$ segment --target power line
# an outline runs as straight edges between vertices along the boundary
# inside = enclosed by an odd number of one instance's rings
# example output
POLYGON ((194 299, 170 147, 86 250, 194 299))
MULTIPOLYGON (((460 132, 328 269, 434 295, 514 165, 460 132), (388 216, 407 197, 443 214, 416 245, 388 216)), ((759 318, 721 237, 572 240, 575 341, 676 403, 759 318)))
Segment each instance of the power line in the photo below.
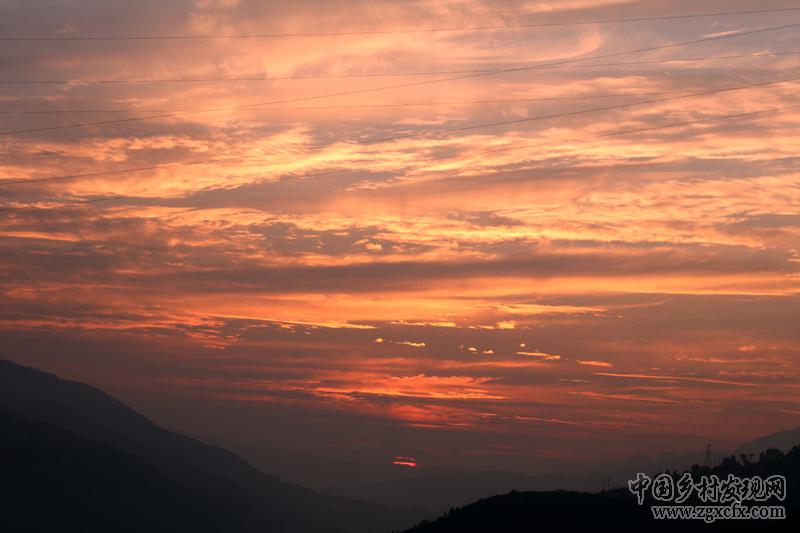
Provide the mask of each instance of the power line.
MULTIPOLYGON (((581 141, 593 140, 637 133, 644 133, 664 129, 689 126, 705 123, 711 123, 719 121, 743 118, 761 115, 775 112, 788 111, 796 109, 800 109, 800 104, 788 106, 769 108, 750 112, 746 112, 692 120, 664 125, 650 126, 612 132, 579 138, 574 140, 581 141)), ((514 150, 520 147, 509 146, 483 150, 481 154, 502 152, 514 150)), ((528 145, 525 148, 541 146, 552 146, 552 141, 545 141, 528 145)))
MULTIPOLYGON (((294 106, 272 107, 268 110, 280 111, 379 108, 408 107, 445 105, 462 105, 548 101, 574 100, 662 95, 667 93, 663 92, 647 92, 631 93, 627 92, 565 96, 497 99, 392 103, 307 106, 294 106)), ((752 58, 777 56, 798 55, 800 51, 783 51, 781 52, 771 52, 688 58, 675 58, 669 59, 568 66, 548 67, 553 69, 560 68, 586 68, 614 66, 652 64, 729 59, 752 58)), ((0 110, 0 115, 7 114, 61 114, 106 113, 110 114, 135 113, 167 113, 193 111, 189 109, 32 109, 19 109, 11 110, 0 110)), ((59 81, 28 82, 24 81, 7 83, 69 83, 67 80, 59 81)), ((260 110, 257 106, 249 110, 260 110)), ((166 80, 150 80, 154 81, 168 81, 166 80)), ((0 80, 0 84, 7 82, 0 80)), ((222 79, 227 81, 232 79, 222 79)))
MULTIPOLYGON (((578 138, 569 140, 581 142, 639 133, 644 133, 668 129, 746 118, 750 118, 763 115, 800 109, 800 104, 788 106, 768 108, 754 111, 717 116, 665 124, 615 131, 578 138)), ((133 201, 141 197, 116 195, 116 196, 69 202, 65 205, 75 205, 97 203, 109 201, 129 199, 133 201)), ((343 169, 331 171, 319 172, 293 176, 295 178, 303 178, 312 177, 323 174, 337 174, 351 172, 359 169, 343 169)), ((517 146, 507 146, 479 151, 480 154, 494 153, 521 149, 517 146)), ((27 210, 32 208, 29 206, 15 206, 11 207, 0 208, 0 212, 27 210)), ((546 141, 527 145, 526 149, 538 146, 551 146, 553 141, 546 141)), ((421 162, 439 162, 431 157, 421 162)))
MULTIPOLYGON (((638 106, 678 100, 755 88, 771 86, 800 80, 800 76, 731 87, 727 87, 646 100, 596 108, 502 121, 422 132, 411 134, 368 139, 358 143, 367 146, 378 143, 408 138, 425 137, 460 131, 464 131, 519 123, 536 121, 627 108, 638 106)), ((104 175, 151 170, 169 167, 213 163, 241 158, 227 157, 168 163, 110 171, 26 179, 0 182, 0 187, 14 185, 54 181, 59 181, 104 175)), ((324 147, 313 147, 297 154, 309 154, 324 147)))
MULTIPOLYGON (((496 99, 449 101, 438 101, 395 103, 307 106, 273 107, 264 110, 284 111, 293 110, 357 109, 364 108, 408 107, 425 106, 452 105, 490 104, 495 103, 513 103, 547 101, 592 99, 624 97, 649 96, 667 93, 661 92, 648 92, 630 93, 623 92, 619 93, 593 94, 567 96, 496 99)), ((0 110, 0 114, 56 114, 101 113, 135 113, 139 112, 162 113, 187 111, 183 109, 146 109, 142 110, 130 109, 57 109, 55 110, 0 110)), ((259 110, 257 107, 251 110, 259 110)))
POLYGON ((800 80, 800 76, 790 77, 781 80, 757 83, 717 89, 708 90, 686 94, 613 105, 583 110, 564 112, 501 121, 442 129, 426 132, 383 137, 361 142, 368 145, 409 138, 434 136, 446 133, 450 133, 537 121, 541 120, 574 116, 589 113, 629 108, 649 104, 667 102, 709 95, 770 86, 800 80))
POLYGON ((800 10, 798 7, 692 14, 588 20, 507 25, 399 29, 393 30, 372 30, 332 32, 281 33, 245 34, 168 35, 90 36, 63 35, 53 36, 1 36, 0 41, 131 41, 154 40, 200 40, 223 39, 265 39, 375 35, 421 33, 468 32, 499 30, 517 30, 538 28, 623 23, 646 22, 730 16, 794 12, 800 10))
POLYGON ((497 69, 484 69, 480 70, 451 70, 404 72, 373 73, 325 74, 274 76, 217 77, 213 78, 176 78, 154 79, 127 79, 69 80, 65 79, 59 80, 0 80, 0 84, 13 85, 26 85, 30 84, 49 85, 122 85, 128 84, 193 83, 251 82, 270 81, 363 78, 372 78, 461 74, 480 74, 493 72, 497 69))
MULTIPOLYGON (((157 84, 191 83, 189 84, 206 83, 249 82, 298 80, 365 78, 404 77, 458 74, 484 74, 498 72, 498 69, 480 69, 476 70, 452 70, 378 73, 329 74, 285 76, 218 77, 214 78, 173 78, 151 79, 104 79, 86 80, 82 79, 40 80, 0 80, 0 85, 70 85, 77 86, 100 85, 157 84)), ((699 62, 715 60, 722 60, 797 55, 800 51, 784 51, 782 52, 767 52, 716 56, 660 59, 656 60, 645 60, 629 62, 617 62, 582 65, 561 65, 542 67, 541 70, 562 69, 589 69, 598 67, 621 66, 632 66, 684 62, 699 62)))
POLYGON ((581 62, 596 59, 603 59, 633 54, 667 49, 723 40, 799 27, 800 23, 789 24, 754 30, 750 30, 681 42, 647 47, 619 52, 586 56, 582 58, 563 60, 548 63, 491 71, 479 74, 468 74, 451 77, 370 88, 337 92, 310 96, 284 99, 250 104, 148 115, 147 116, 79 123, 64 125, 4 131, 0 131, 0 135, 11 135, 38 132, 52 131, 83 127, 127 123, 207 113, 238 110, 270 105, 315 100, 339 96, 348 96, 411 87, 428 85, 464 79, 471 79, 505 73, 527 71, 581 62))

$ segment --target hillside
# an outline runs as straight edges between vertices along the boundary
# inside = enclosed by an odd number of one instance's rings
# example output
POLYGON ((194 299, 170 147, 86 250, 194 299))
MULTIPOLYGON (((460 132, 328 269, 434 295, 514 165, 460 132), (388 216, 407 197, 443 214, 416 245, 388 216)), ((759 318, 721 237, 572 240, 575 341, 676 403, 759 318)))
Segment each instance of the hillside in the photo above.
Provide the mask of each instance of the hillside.
MULTIPOLYGON (((175 491, 175 497, 187 502, 198 497, 217 509, 216 516, 238 517, 234 524, 228 523, 225 531, 320 532, 371 532, 413 523, 414 519, 406 512, 391 507, 366 504, 348 499, 324 495, 280 480, 261 472, 230 452, 163 429, 108 395, 86 384, 62 380, 53 375, 0 360, 0 410, 17 419, 43 424, 37 441, 45 448, 48 444, 47 434, 54 435, 49 444, 60 440, 72 442, 70 450, 84 459, 77 442, 85 442, 88 449, 98 450, 110 462, 112 455, 126 464, 142 483, 155 477, 165 477, 173 482, 172 487, 182 487, 190 492, 175 491), (149 470, 139 467, 149 465, 149 470)), ((46 471, 37 471, 40 475, 36 482, 43 486, 51 483, 46 471)), ((30 456, 22 455, 10 461, 31 461, 30 468, 37 462, 30 456)), ((8 422, 11 428, 22 429, 16 422, 8 422)), ((59 476, 67 472, 56 469, 52 475, 59 476)), ((43 502, 43 506, 57 505, 55 501, 43 502)), ((93 515, 85 514, 87 520, 93 515)))
POLYGON ((245 516, 238 510, 220 504, 205 494, 180 484, 141 458, 121 451, 110 445, 85 439, 54 425, 21 419, 0 411, 0 498, 4 504, 0 522, 4 531, 49 531, 62 530, 135 532, 148 531, 156 533, 189 530, 200 533, 244 529, 245 516))
MULTIPOLYGON (((674 520, 656 521, 652 517, 648 508, 654 501, 646 501, 644 506, 638 506, 634 496, 625 488, 596 494, 563 491, 547 492, 512 492, 480 500, 474 503, 453 509, 434 521, 422 522, 405 533, 476 533, 488 531, 495 533, 547 532, 556 530, 564 532, 601 531, 630 532, 653 531, 727 531, 734 532, 757 531, 797 531, 800 524, 800 446, 796 446, 785 454, 779 450, 768 450, 761 453, 755 462, 747 458, 728 457, 718 466, 711 468, 694 465, 690 470, 695 480, 699 480, 701 475, 716 474, 721 480, 732 474, 743 478, 757 475, 763 478, 773 474, 785 475, 788 483, 787 500, 780 505, 785 505, 788 515, 787 520, 722 520, 709 525, 700 520, 674 520)), ((687 501, 686 505, 702 504, 695 498, 687 501)), ((675 471, 672 478, 676 479, 680 476, 675 471)))
POLYGON ((781 431, 764 436, 744 444, 737 450, 737 454, 758 454, 763 450, 771 448, 787 451, 800 442, 800 427, 797 428, 781 431))

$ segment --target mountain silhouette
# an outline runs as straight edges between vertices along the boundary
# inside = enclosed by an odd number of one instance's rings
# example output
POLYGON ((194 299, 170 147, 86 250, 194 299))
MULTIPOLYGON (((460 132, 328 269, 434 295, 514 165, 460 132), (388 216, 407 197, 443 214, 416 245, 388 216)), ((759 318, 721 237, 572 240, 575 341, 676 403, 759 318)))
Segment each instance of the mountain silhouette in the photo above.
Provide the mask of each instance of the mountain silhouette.
POLYGON ((4 512, 0 514, 0 531, 123 531, 128 526, 108 525, 108 520, 123 520, 130 515, 131 531, 183 531, 351 533, 379 531, 406 526, 421 518, 404 510, 325 495, 283 481, 259 471, 229 451, 163 429, 115 399, 88 384, 62 380, 53 375, 6 361, 0 361, 0 411, 3 427, 3 461, 12 465, 11 474, 20 490, 15 490, 4 481, 4 512), (53 509, 42 528, 36 530, 34 516, 53 509), (21 526, 27 516, 30 527, 21 526))
POLYGON ((772 448, 787 451, 800 442, 800 427, 796 428, 777 432, 758 438, 742 445, 737 451, 737 455, 742 454, 758 454, 763 450, 772 448))
MULTIPOLYGON (((230 452, 163 429, 110 396, 86 384, 62 380, 53 375, 5 361, 0 363, 0 531, 16 532, 75 531, 86 532, 190 532, 355 533, 398 531, 419 520, 422 516, 391 505, 376 505, 318 493, 265 474, 230 452)), ((405 533, 490 533, 598 531, 735 531, 797 531, 800 520, 800 445, 785 452, 775 448, 753 455, 752 448, 761 444, 786 444, 796 437, 792 431, 774 434, 745 445, 741 457, 730 456, 713 468, 694 465, 690 470, 696 479, 703 474, 747 476, 781 474, 787 477, 786 521, 719 521, 711 525, 698 521, 653 520, 648 505, 640 506, 626 488, 594 493, 567 491, 512 491, 452 509, 436 520, 419 523, 405 533)), ((483 475, 475 479, 494 480, 483 488, 488 491, 509 482, 505 475, 483 475)), ((514 483, 533 482, 535 478, 519 476, 514 483)), ((406 493, 413 485, 398 488, 397 496, 406 493)), ((467 487, 466 492, 451 495, 464 498, 473 489, 467 487)), ((441 489, 453 480, 442 478, 441 489)))
MULTIPOLYGON (((643 506, 637 504, 636 497, 625 488, 596 493, 587 493, 564 491, 538 492, 532 491, 514 492, 482 499, 474 503, 453 509, 435 520, 422 522, 404 533, 520 533, 557 531, 562 532, 605 532, 680 531, 684 533, 713 531, 738 532, 762 531, 767 532, 799 531, 800 524, 800 444, 786 453, 776 449, 765 450, 755 461, 744 455, 738 459, 734 456, 726 457, 721 464, 712 468, 693 465, 688 471, 696 481, 703 475, 716 475, 722 480, 732 474, 741 478, 756 476, 764 478, 774 474, 785 475, 787 482, 786 501, 772 501, 762 505, 781 505, 786 507, 787 516, 786 520, 719 520, 709 525, 702 520, 655 520, 650 511, 650 505, 664 505, 648 497, 643 506)), ((705 505, 694 496, 683 505, 705 505)), ((675 482, 681 474, 672 471, 671 476, 675 482)))
POLYGON ((182 485, 139 457, 121 451, 110 445, 82 438, 57 426, 19 418, 0 411, 0 499, 4 503, 0 523, 3 531, 71 531, 162 532, 188 530, 199 533, 241 529, 246 519, 241 510, 222 505, 210 495, 182 485))
POLYGON ((615 497, 610 495, 561 491, 540 492, 528 491, 522 492, 512 491, 507 494, 489 497, 459 508, 452 509, 443 516, 434 521, 421 523, 405 533, 519 533, 565 531, 652 531, 647 516, 634 500, 615 497))

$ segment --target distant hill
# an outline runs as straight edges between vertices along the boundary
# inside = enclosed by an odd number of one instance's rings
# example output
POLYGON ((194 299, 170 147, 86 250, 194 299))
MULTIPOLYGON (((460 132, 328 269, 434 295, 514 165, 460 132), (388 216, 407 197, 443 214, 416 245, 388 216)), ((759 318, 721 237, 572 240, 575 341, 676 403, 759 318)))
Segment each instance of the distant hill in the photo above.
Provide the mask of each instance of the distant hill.
POLYGON ((242 529, 246 516, 211 499, 208 495, 180 484, 141 458, 121 451, 110 445, 82 438, 57 426, 18 418, 0 411, 0 499, 3 508, 0 523, 2 531, 113 531, 122 533, 191 531, 200 533, 242 529))
MULTIPOLYGON (((599 493, 585 493, 564 491, 546 492, 512 492, 479 500, 474 503, 453 509, 434 521, 422 522, 404 533, 491 533, 568 532, 606 532, 679 531, 683 533, 715 531, 737 532, 800 532, 800 446, 795 446, 787 454, 775 449, 761 453, 756 462, 746 457, 739 459, 732 456, 724 459, 720 465, 710 468, 694 465, 690 470, 697 481, 701 475, 716 474, 721 480, 732 474, 742 478, 757 475, 765 478, 773 474, 784 474, 788 484, 786 501, 780 504, 786 507, 788 515, 787 520, 722 520, 710 525, 700 520, 654 520, 648 507, 654 503, 651 499, 642 506, 637 505, 635 498, 626 488, 599 493)), ((696 505, 701 503, 695 498, 688 501, 686 505, 696 505)), ((673 476, 676 480, 679 475, 676 471, 673 476)), ((768 505, 778 505, 775 500, 768 505)))
MULTIPOLYGON (((780 473, 788 477, 790 520, 777 523, 721 523, 711 526, 698 522, 653 521, 646 507, 639 507, 625 488, 602 493, 510 491, 506 487, 530 487, 555 480, 513 474, 483 473, 409 478, 400 483, 383 483, 380 499, 388 505, 365 504, 352 499, 323 495, 264 474, 230 452, 166 430, 96 388, 0 360, 0 532, 78 531, 87 533, 144 531, 155 533, 179 531, 249 533, 367 533, 401 529, 425 516, 396 508, 420 500, 440 507, 458 505, 494 491, 501 494, 450 510, 435 521, 419 523, 407 533, 626 531, 798 531, 798 497, 800 493, 800 448, 758 455, 756 451, 769 447, 784 448, 800 441, 798 430, 776 433, 742 446, 742 459, 728 458, 712 470, 694 465, 693 472, 746 475, 780 473), (422 485, 432 489, 421 495, 414 492, 422 485), (755 463, 746 455, 756 453, 755 463)), ((651 471, 633 466, 649 464, 661 471, 682 458, 666 455, 651 461, 640 456, 605 467, 606 471, 651 471)), ((567 483, 593 482, 599 472, 561 480, 567 483)), ((369 484, 357 489, 368 494, 369 484)))
MULTIPOLYGON (((207 526, 197 531, 254 532, 348 533, 375 532, 405 526, 421 518, 392 507, 367 504, 345 498, 323 495, 264 474, 230 452, 163 429, 108 395, 86 384, 62 380, 53 375, 5 361, 0 361, 0 410, 8 430, 4 442, 11 461, 17 466, 16 474, 27 469, 31 474, 26 485, 40 495, 40 509, 61 508, 57 496, 66 484, 76 483, 74 497, 81 501, 103 503, 110 516, 125 509, 155 510, 171 497, 175 503, 164 517, 183 517, 188 523, 203 521, 207 526), (116 466, 110 470, 131 484, 131 490, 113 486, 113 478, 87 464, 93 452, 98 454, 98 462, 116 466), (21 443, 29 437, 35 450, 52 454, 53 468, 42 468, 35 454, 26 453, 21 443), (75 478, 82 469, 97 482, 93 484, 75 478), (157 484, 155 480, 166 480, 159 491, 145 490, 157 484), (220 521, 226 526, 221 529, 214 528, 220 521)), ((72 531, 117 531, 98 526, 103 515, 92 510, 79 516, 63 515, 65 519, 78 521, 72 531)), ((33 531, 29 529, 3 528, 7 513, 0 513, 0 531, 33 531)), ((172 531, 195 531, 181 527, 172 531)), ((155 531, 149 527, 138 531, 155 531)))
POLYGON ((522 533, 634 531, 638 532, 661 531, 645 511, 631 499, 625 499, 606 494, 595 494, 566 491, 536 492, 521 492, 513 491, 507 494, 490 497, 451 511, 434 521, 421 523, 405 533, 522 533))
POLYGON ((758 438, 743 445, 737 450, 736 454, 758 454, 762 451, 771 448, 783 451, 787 451, 800 442, 800 427, 792 429, 778 432, 758 438))

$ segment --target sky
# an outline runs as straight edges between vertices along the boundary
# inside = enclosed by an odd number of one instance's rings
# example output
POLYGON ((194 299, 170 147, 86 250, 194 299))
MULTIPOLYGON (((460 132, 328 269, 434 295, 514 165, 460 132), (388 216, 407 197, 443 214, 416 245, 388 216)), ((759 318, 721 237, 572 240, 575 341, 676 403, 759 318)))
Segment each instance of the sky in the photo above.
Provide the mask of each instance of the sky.
POLYGON ((231 448, 269 471, 303 483, 419 472, 479 470, 554 471, 645 453, 730 448, 763 434, 800 425, 800 134, 800 7, 795 2, 578 0, 460 1, 328 1, 178 0, 167 2, 0 0, 0 356, 100 386, 167 427, 231 448), (717 14, 770 9, 771 13, 717 14))

